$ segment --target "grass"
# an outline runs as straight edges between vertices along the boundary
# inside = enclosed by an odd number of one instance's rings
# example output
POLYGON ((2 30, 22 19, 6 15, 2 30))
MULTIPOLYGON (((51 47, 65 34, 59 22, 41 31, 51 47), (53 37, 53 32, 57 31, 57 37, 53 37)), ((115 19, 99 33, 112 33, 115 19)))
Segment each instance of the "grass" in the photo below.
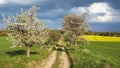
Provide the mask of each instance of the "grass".
POLYGON ((42 59, 46 58, 51 52, 51 51, 46 50, 42 50, 40 49, 40 45, 33 46, 31 49, 31 55, 28 59, 28 57, 26 57, 25 53, 26 55, 26 47, 23 46, 22 48, 18 47, 14 48, 10 48, 11 44, 12 43, 7 40, 6 41, 6 37, 2 36, 1 38, 0 36, 0 68, 17 68, 15 67, 20 68, 25 68, 29 66, 33 66, 39 62, 43 60, 42 59))
POLYGON ((120 68, 120 53, 119 55, 120 49, 120 42, 103 42, 97 41, 93 41, 88 45, 79 45, 79 49, 76 51, 69 47, 67 47, 67 50, 70 58, 71 58, 73 65, 73 67, 71 68, 120 68))
MULTIPOLYGON (((90 42, 90 44, 88 45, 79 45, 79 49, 76 51, 72 49, 74 48, 69 47, 65 47, 67 48, 67 52, 69 56, 70 60, 71 58, 71 63, 74 64, 70 67, 75 68, 120 68, 120 53, 119 55, 120 49, 120 37, 103 36, 97 36, 89 35, 85 35, 85 36, 90 42)), ((41 61, 48 56, 51 52, 50 52, 47 50, 41 50, 39 45, 33 46, 31 49, 31 56, 29 58, 25 56, 26 51, 26 47, 23 46, 22 48, 18 47, 14 48, 15 49, 11 48, 10 49, 11 43, 12 42, 7 41, 5 36, 1 36, 3 37, 0 37, 0 68, 24 68, 33 66, 41 61)), ((59 54, 60 56, 59 51, 57 56, 58 56, 56 60, 56 62, 53 66, 53 68, 54 68, 58 67, 60 62, 59 56, 59 54)))

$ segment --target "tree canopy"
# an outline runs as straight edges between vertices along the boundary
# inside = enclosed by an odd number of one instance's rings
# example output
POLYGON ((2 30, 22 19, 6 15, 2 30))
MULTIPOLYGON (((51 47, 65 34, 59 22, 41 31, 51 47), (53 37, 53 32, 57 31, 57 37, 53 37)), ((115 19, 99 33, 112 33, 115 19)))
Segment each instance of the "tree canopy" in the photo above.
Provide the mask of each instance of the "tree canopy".
POLYGON ((15 16, 10 17, 10 16, 7 18, 6 19, 3 15, 4 19, 4 21, 5 21, 7 25, 6 29, 8 32, 8 36, 10 41, 11 40, 14 46, 13 47, 24 45, 26 46, 28 50, 27 51, 27 56, 29 56, 30 52, 30 47, 31 47, 35 44, 44 44, 46 42, 47 38, 48 30, 46 28, 45 24, 43 20, 37 18, 37 12, 39 9, 39 7, 33 6, 33 7, 27 10, 25 10, 21 9, 21 14, 18 14, 15 16))
POLYGON ((88 28, 88 23, 86 18, 87 14, 85 13, 84 12, 81 16, 74 14, 70 14, 65 16, 64 18, 63 25, 63 29, 65 32, 63 36, 64 36, 64 40, 70 45, 73 46, 71 45, 75 46, 75 49, 77 49, 78 36, 82 36, 82 32, 84 32, 88 31, 89 27, 88 28))

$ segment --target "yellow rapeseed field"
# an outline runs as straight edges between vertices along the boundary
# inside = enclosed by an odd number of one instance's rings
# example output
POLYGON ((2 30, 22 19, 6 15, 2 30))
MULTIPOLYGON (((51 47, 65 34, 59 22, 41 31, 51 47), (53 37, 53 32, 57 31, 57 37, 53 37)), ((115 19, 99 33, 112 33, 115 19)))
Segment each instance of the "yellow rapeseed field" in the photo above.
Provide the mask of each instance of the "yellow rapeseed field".
POLYGON ((114 42, 120 42, 120 37, 108 36, 103 36, 91 35, 84 35, 85 39, 86 37, 88 41, 101 41, 114 42))

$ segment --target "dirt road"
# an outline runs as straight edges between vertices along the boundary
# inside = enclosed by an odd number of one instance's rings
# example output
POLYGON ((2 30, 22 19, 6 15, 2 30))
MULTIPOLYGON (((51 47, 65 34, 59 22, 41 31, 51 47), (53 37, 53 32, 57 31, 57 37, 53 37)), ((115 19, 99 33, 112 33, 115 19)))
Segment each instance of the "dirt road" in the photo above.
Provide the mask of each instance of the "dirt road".
MULTIPOLYGON (((51 68, 54 63, 55 63, 56 59, 57 55, 56 57, 57 53, 57 48, 56 50, 48 57, 48 58, 43 61, 41 65, 37 65, 36 68, 51 68)), ((62 52, 61 56, 60 54, 61 64, 58 65, 61 65, 57 67, 66 68, 70 68, 69 58, 68 57, 65 51, 65 48, 64 47, 60 47, 62 49, 61 53, 62 52)), ((58 49, 59 47, 57 47, 58 49)))

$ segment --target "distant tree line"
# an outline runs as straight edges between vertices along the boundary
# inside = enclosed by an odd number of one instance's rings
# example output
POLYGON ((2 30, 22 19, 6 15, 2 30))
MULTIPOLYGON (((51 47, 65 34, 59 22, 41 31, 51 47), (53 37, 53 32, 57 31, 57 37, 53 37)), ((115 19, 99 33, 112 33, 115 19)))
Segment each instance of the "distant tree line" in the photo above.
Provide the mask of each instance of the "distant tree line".
POLYGON ((3 30, 0 30, 0 36, 7 36, 7 31, 3 30))
MULTIPOLYGON (((87 32, 83 32, 83 35, 93 35, 106 36, 113 36, 120 37, 120 32, 97 32, 89 31, 87 32)), ((58 33, 58 31, 62 34, 64 34, 64 31, 60 30, 54 30, 52 31, 57 31, 58 33)))
MULTIPOLYGON (((116 36, 116 37, 120 37, 120 32, 93 32, 94 31, 84 32, 84 35, 99 35, 99 36, 116 36)), ((63 34, 65 32, 61 30, 51 30, 51 32, 50 33, 54 33, 55 35, 57 34, 58 36, 59 34, 63 34), (57 33, 58 33, 58 34, 57 33)), ((4 30, 0 30, 0 36, 7 36, 7 31, 4 30)), ((51 35, 51 36, 53 36, 51 35)), ((58 38, 59 38, 59 37, 58 38)))
POLYGON ((115 36, 120 37, 120 32, 94 32, 90 31, 88 32, 84 32, 84 35, 93 35, 106 36, 115 36))
MULTIPOLYGON (((120 32, 96 32, 90 31, 88 32, 84 32, 84 35, 93 35, 106 36, 113 36, 120 37, 120 32)), ((61 30, 51 30, 50 33, 52 34, 52 33, 56 35, 58 35, 63 34, 65 32, 61 30)), ((7 36, 7 31, 3 30, 0 30, 0 36, 7 36)), ((52 40, 56 40, 57 37, 55 37, 56 38, 52 40)), ((52 37, 53 35, 50 36, 52 37)), ((58 37, 59 38, 61 36, 58 37)))

